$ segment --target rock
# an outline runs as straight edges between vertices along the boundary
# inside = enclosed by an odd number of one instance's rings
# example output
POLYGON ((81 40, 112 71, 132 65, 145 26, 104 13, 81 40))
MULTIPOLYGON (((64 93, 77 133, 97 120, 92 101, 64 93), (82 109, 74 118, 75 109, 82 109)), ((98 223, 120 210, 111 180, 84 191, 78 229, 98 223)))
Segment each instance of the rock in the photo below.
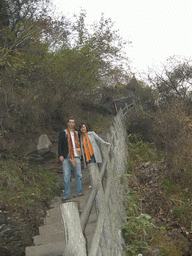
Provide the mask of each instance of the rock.
POLYGON ((153 256, 159 256, 162 252, 162 250, 158 248, 154 248, 156 249, 153 249, 151 253, 152 255, 153 256))
POLYGON ((42 134, 39 138, 37 148, 38 153, 40 153, 49 152, 51 149, 52 144, 47 135, 45 133, 43 136, 42 134))

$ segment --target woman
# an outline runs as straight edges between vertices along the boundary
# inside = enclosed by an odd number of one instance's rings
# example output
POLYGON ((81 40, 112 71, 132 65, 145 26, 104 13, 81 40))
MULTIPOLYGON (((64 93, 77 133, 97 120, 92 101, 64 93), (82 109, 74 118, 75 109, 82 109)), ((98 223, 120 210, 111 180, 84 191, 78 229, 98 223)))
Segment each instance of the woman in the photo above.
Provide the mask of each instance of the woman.
POLYGON ((87 168, 87 165, 90 163, 96 163, 100 164, 102 163, 102 159, 100 150, 98 145, 96 141, 107 144, 107 145, 111 145, 110 143, 106 142, 98 136, 95 132, 91 131, 89 131, 88 126, 86 123, 81 123, 80 128, 80 140, 82 155, 84 166, 84 168, 87 168))

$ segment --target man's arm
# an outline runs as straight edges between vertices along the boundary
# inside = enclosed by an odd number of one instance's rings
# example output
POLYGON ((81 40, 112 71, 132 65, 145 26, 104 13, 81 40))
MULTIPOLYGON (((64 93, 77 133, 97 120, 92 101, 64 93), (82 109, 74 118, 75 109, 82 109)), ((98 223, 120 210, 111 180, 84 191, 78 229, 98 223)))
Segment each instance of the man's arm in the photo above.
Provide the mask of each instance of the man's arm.
POLYGON ((63 130, 62 133, 61 131, 59 135, 58 150, 59 159, 62 163, 64 161, 63 152, 62 151, 62 147, 65 146, 61 144, 63 144, 63 137, 65 136, 65 132, 63 130))

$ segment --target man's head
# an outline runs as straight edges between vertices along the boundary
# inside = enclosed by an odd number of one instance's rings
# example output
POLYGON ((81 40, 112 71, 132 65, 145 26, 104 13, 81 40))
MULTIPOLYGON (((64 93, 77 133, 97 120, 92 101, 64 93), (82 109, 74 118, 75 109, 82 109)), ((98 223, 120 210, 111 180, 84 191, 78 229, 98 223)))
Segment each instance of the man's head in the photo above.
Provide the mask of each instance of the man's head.
POLYGON ((67 122, 67 127, 68 125, 69 129, 74 129, 75 125, 75 121, 74 118, 70 117, 72 118, 69 118, 67 122))

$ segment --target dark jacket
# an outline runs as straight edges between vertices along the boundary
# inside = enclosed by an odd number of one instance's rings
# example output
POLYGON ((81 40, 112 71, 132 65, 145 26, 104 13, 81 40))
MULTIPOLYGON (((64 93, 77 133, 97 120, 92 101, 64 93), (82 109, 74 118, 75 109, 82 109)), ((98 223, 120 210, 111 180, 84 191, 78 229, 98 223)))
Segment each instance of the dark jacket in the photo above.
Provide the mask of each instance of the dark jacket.
MULTIPOLYGON (((65 158, 68 156, 68 141, 67 134, 67 130, 62 130, 64 131, 61 131, 59 135, 58 150, 58 155, 59 157, 62 156, 65 158)), ((77 132, 76 130, 76 132, 78 135, 79 137, 79 134, 77 132)))
POLYGON ((59 135, 58 150, 58 155, 59 157, 62 156, 65 158, 68 156, 68 142, 67 135, 66 131, 62 130, 64 131, 61 131, 59 135))

